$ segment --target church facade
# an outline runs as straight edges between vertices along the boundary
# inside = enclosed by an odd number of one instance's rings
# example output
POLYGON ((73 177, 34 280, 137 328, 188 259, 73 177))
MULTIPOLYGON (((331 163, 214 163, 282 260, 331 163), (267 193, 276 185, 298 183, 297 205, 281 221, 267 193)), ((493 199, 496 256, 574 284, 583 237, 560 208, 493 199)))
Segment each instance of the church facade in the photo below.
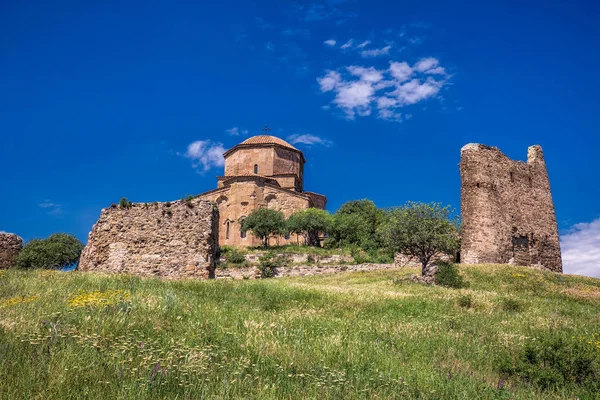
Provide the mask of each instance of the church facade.
MULTIPOLYGON (((268 135, 258 135, 250 138, 235 146, 224 153, 225 163, 223 176, 217 177, 217 188, 199 195, 199 199, 215 202, 219 210, 219 245, 244 246, 258 246, 262 242, 250 233, 241 231, 241 223, 247 215, 257 208, 264 207, 282 212, 286 218, 294 213, 311 207, 325 209, 327 198, 321 194, 305 191, 303 178, 305 159, 303 153, 282 139, 268 135)), ((298 237, 271 238, 271 242, 281 244, 296 243, 298 237)))

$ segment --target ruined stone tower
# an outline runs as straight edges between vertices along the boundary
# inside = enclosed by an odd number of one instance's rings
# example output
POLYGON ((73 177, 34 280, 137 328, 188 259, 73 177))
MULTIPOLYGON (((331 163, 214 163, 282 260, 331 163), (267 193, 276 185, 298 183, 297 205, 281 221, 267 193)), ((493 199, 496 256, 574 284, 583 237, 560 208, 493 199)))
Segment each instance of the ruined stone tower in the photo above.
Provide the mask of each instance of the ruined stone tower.
POLYGON ((529 147, 527 162, 511 160, 497 148, 479 144, 468 144, 461 149, 460 173, 461 177, 461 207, 462 229, 461 262, 466 264, 487 263, 506 263, 527 266, 540 266, 553 271, 562 272, 562 264, 557 224, 545 162, 541 147, 537 145, 529 147))

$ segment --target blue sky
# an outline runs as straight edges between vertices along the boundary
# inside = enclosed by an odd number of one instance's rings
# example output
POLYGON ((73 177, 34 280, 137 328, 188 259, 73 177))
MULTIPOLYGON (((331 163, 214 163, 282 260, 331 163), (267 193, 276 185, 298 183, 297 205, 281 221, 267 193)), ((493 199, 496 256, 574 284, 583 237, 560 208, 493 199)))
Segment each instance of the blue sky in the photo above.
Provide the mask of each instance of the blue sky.
POLYGON ((462 2, 323 1, 319 2, 174 1, 116 2, 36 2, 4 0, 0 6, 0 124, 3 173, 0 177, 0 230, 18 233, 26 240, 60 231, 72 232, 84 242, 101 209, 125 196, 132 201, 167 201, 213 189, 222 170, 221 152, 270 125, 271 133, 292 142, 306 154, 305 188, 329 196, 328 210, 334 211, 347 200, 369 198, 381 207, 403 204, 406 200, 443 202, 460 209, 458 165, 461 146, 472 141, 497 146, 511 158, 525 160, 528 145, 541 144, 545 152, 563 244, 563 255, 569 271, 600 276, 599 127, 600 6, 592 2, 462 2))

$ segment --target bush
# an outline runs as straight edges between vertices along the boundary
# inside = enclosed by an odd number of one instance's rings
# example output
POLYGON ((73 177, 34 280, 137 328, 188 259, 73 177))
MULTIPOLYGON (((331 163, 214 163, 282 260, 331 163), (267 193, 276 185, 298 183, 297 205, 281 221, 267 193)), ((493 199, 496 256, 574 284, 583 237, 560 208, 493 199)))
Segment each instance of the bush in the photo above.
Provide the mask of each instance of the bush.
POLYGON ((463 278, 459 273, 458 269, 455 264, 449 263, 443 263, 441 262, 437 264, 438 270, 435 275, 435 283, 441 286, 452 288, 461 288, 465 286, 463 278))
POLYGON ((467 308, 471 308, 473 305, 473 303, 471 295, 463 295, 458 298, 458 304, 460 307, 467 308))
POLYGON ((538 386, 544 389, 551 389, 560 388, 566 385, 578 385, 596 394, 600 388, 600 352, 590 346, 586 341, 573 338, 567 339, 561 336, 547 335, 543 337, 528 341, 522 350, 514 360, 509 356, 499 359, 497 363, 497 368, 500 372, 509 376, 515 376, 527 382, 538 386))
POLYGON ((502 301, 502 308, 504 311, 511 312, 519 312, 523 310, 524 309, 524 305, 519 300, 512 298, 504 298, 502 301))
POLYGON ((27 243, 19 254, 16 259, 16 264, 18 268, 29 269, 61 269, 77 262, 84 247, 84 245, 73 235, 62 233, 56 233, 45 239, 34 239, 27 243))
POLYGON ((225 256, 226 260, 230 263, 235 264, 242 264, 246 262, 246 260, 244 254, 237 249, 235 248, 230 248, 227 252, 225 256))
POLYGON ((124 197, 120 199, 119 206, 124 209, 127 208, 131 208, 132 204, 132 202, 127 200, 128 199, 124 197))
POLYGON ((287 257, 281 255, 277 255, 272 252, 267 252, 259 258, 259 263, 258 267, 261 272, 261 278, 271 278, 275 276, 276 270, 278 268, 284 267, 288 265, 289 261, 287 257))

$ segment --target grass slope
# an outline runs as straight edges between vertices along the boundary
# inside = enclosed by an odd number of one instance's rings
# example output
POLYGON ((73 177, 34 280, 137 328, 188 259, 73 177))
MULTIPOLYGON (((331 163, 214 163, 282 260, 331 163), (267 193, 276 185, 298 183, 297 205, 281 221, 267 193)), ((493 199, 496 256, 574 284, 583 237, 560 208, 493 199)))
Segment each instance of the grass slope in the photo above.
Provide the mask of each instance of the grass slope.
POLYGON ((409 283, 402 279, 417 269, 250 281, 165 281, 125 276, 45 271, 26 272, 9 270, 0 275, 0 399, 72 399, 309 398, 502 398, 596 398, 597 394, 575 384, 543 389, 516 377, 504 378, 497 368, 498 360, 513 357, 521 352, 526 343, 546 334, 560 335, 588 346, 590 354, 600 354, 600 280, 548 273, 526 268, 488 265, 460 267, 470 288, 457 290, 409 283), (459 298, 471 295, 472 307, 459 306, 459 298))

